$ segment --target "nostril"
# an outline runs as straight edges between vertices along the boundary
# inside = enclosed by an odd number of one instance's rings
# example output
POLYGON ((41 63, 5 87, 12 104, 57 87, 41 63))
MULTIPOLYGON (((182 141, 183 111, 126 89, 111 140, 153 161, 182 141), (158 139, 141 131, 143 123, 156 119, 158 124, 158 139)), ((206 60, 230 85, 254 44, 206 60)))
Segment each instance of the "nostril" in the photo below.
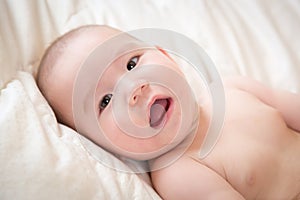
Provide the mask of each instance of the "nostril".
POLYGON ((134 95, 132 98, 132 104, 136 104, 138 100, 138 95, 134 95))
POLYGON ((149 84, 147 82, 146 84, 142 84, 137 87, 139 88, 136 88, 132 94, 131 99, 130 97, 130 102, 132 105, 136 104, 139 100, 140 96, 144 95, 144 93, 149 84))
POLYGON ((137 104, 138 99, 138 95, 134 95, 130 97, 132 98, 129 99, 129 105, 133 106, 133 105, 137 104))
POLYGON ((148 84, 144 84, 141 86, 141 90, 143 90, 147 88, 148 86, 148 84))

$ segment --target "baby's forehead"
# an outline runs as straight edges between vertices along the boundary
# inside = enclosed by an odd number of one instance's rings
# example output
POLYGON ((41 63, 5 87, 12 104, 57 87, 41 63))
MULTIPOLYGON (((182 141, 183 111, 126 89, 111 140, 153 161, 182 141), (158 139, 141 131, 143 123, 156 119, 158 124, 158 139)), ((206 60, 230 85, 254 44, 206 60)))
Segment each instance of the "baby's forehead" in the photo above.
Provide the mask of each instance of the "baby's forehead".
POLYGON ((88 54, 86 59, 93 59, 97 60, 97 63, 108 64, 120 57, 132 52, 143 49, 148 48, 154 48, 153 45, 150 45, 132 36, 125 32, 120 32, 116 34, 108 33, 102 34, 98 34, 95 31, 94 33, 84 38, 77 36, 77 40, 71 48, 76 48, 76 49, 84 47, 88 54), (92 45, 87 44, 94 38, 92 45))
POLYGON ((114 34, 111 32, 104 31, 98 28, 91 28, 87 29, 84 29, 76 32, 70 35, 65 35, 65 38, 62 38, 60 47, 63 49, 62 56, 59 57, 63 60, 70 59, 77 62, 82 62, 82 60, 86 59, 89 54, 98 46, 102 43, 107 40, 107 38, 112 36, 114 34))

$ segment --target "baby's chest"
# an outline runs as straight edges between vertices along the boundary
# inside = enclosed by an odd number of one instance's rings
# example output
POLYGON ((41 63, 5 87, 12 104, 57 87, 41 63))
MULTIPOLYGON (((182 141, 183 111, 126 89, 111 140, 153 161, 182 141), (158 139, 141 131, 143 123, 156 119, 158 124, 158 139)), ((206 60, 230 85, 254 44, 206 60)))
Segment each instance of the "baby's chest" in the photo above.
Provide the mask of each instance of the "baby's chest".
POLYGON ((259 148, 264 149, 269 146, 272 150, 272 152, 277 150, 275 149, 281 150, 282 145, 286 145, 285 141, 289 139, 288 133, 289 130, 282 116, 278 110, 270 106, 265 104, 255 97, 247 93, 239 91, 235 91, 228 94, 227 95, 226 111, 223 130, 221 139, 222 139, 224 144, 228 143, 232 146, 236 146, 242 145, 245 150, 249 147, 248 151, 252 152, 253 148, 259 150, 259 148))
POLYGON ((264 188, 266 193, 271 188, 274 182, 278 181, 282 169, 280 163, 283 157, 282 150, 286 148, 290 141, 288 134, 288 130, 280 114, 274 109, 261 103, 260 101, 254 98, 246 96, 240 96, 239 101, 232 99, 233 102, 227 104, 227 111, 222 134, 217 144, 211 153, 204 161, 208 165, 221 175, 239 191, 244 195, 250 197, 256 194, 264 188))

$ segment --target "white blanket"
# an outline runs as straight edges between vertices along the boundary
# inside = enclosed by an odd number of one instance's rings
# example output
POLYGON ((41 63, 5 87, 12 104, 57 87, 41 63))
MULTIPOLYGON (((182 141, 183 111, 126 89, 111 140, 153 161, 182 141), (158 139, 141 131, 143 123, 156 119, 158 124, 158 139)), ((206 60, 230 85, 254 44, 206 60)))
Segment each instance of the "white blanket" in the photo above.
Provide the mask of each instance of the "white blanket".
MULTIPOLYGON (((52 111, 40 93, 32 76, 27 73, 18 73, 18 79, 8 84, 6 88, 1 91, 0 102, 1 113, 0 118, 0 156, 1 160, 0 175, 0 185, 1 183, 0 199, 157 199, 158 197, 150 186, 135 174, 129 173, 119 172, 104 165, 87 152, 82 144, 81 140, 76 132, 64 126, 57 123, 52 111)), ((101 156, 112 163, 122 163, 113 156, 99 148, 101 156)))
MULTIPOLYGON (((186 35, 202 46, 212 59, 223 76, 232 75, 246 75, 261 81, 273 87, 287 89, 294 92, 300 92, 300 2, 296 0, 253 0, 249 1, 241 0, 190 0, 116 1, 100 0, 80 1, 74 0, 32 1, 2 0, 0 4, 0 86, 1 90, 0 97, 0 199, 160 199, 155 191, 148 183, 148 177, 144 174, 143 178, 135 174, 118 172, 105 166, 85 150, 76 132, 56 122, 53 112, 39 92, 34 80, 40 59, 46 47, 58 36, 77 26, 85 24, 106 24, 126 31, 145 27, 166 28, 186 35), (18 70, 27 71, 17 73, 18 70)), ((110 154, 99 148, 99 154, 114 163, 124 164, 110 154)))

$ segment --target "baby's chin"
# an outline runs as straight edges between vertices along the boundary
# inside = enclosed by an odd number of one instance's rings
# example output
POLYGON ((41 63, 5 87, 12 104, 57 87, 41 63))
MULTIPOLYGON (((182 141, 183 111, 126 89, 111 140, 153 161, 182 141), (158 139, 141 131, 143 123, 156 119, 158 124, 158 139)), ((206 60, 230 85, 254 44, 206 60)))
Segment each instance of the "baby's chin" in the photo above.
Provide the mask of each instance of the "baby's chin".
MULTIPOLYGON (((153 151, 149 151, 148 152, 146 148, 143 153, 136 153, 122 152, 121 155, 135 160, 150 160, 159 158, 168 154, 167 160, 171 159, 176 159, 182 155, 191 145, 196 135, 198 130, 199 120, 199 112, 195 112, 191 121, 186 125, 182 125, 186 130, 177 130, 182 126, 177 122, 181 120, 179 118, 165 125, 162 135, 163 134, 169 135, 167 137, 163 137, 158 140, 160 141, 156 143, 152 141, 148 145, 156 146, 153 151), (177 132, 176 135, 172 133, 177 132), (176 127, 176 130, 173 128, 176 127)), ((136 151, 142 151, 142 148, 145 148, 145 145, 137 149, 136 151)), ((130 144, 133 146, 136 144, 130 144)))

